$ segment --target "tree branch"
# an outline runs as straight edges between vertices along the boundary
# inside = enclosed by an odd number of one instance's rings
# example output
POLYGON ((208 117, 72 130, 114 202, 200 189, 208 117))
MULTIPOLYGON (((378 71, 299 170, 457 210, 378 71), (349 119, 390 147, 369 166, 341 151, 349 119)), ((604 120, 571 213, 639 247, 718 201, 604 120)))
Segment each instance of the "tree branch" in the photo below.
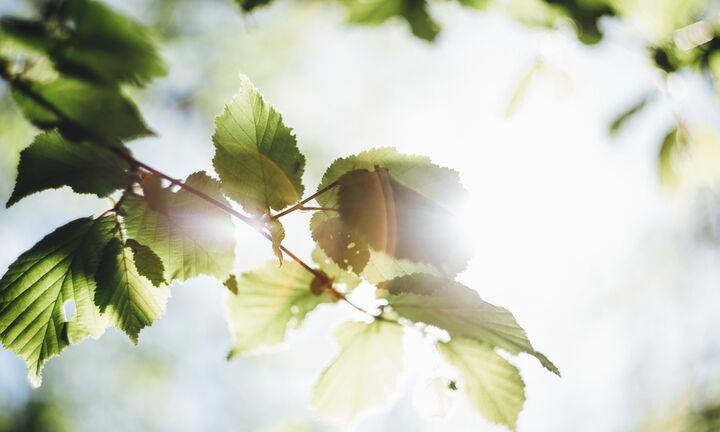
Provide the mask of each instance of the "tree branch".
MULTIPOLYGON (((246 223, 268 240, 272 242, 272 236, 264 230, 263 226, 254 219, 238 211, 201 191, 150 166, 132 157, 132 156, 118 148, 112 147, 112 151, 133 166, 138 167, 158 176, 204 200, 214 206, 228 213, 232 216, 246 223)), ((352 302, 342 293, 335 289, 330 279, 323 272, 313 268, 285 247, 280 244, 280 250, 290 258, 312 274, 316 278, 321 281, 323 286, 339 299, 351 306, 358 311, 378 320, 389 320, 381 315, 374 314, 360 307, 352 302)), ((333 183, 312 196, 305 199, 304 202, 308 201, 338 185, 333 183)), ((303 204, 302 200, 299 204, 303 204)))
MULTIPOLYGON (((264 228, 261 223, 197 189, 154 168, 136 159, 124 148, 119 140, 113 140, 93 132, 80 125, 53 104, 31 89, 26 82, 13 76, 8 72, 6 60, 0 56, 0 76, 18 90, 55 115, 61 120, 91 138, 108 147, 111 151, 124 160, 133 168, 139 168, 163 178, 181 188, 247 224, 272 243, 272 237, 264 228)), ((313 268, 281 244, 279 249, 287 256, 308 271, 336 296, 357 310, 375 319, 388 320, 383 316, 370 313, 347 299, 345 295, 334 288, 330 279, 323 272, 313 268)), ((301 201, 294 206, 270 218, 275 219, 299 209, 306 203, 337 186, 337 182, 334 182, 301 201)), ((117 209, 117 204, 112 210, 117 209)))
MULTIPOLYGON (((286 215, 298 210, 308 209, 303 205, 332 189, 338 186, 338 182, 335 181, 299 202, 293 206, 279 213, 272 216, 271 219, 278 219, 286 215)), ((311 208, 317 210, 322 209, 326 209, 318 207, 319 208, 311 208)))

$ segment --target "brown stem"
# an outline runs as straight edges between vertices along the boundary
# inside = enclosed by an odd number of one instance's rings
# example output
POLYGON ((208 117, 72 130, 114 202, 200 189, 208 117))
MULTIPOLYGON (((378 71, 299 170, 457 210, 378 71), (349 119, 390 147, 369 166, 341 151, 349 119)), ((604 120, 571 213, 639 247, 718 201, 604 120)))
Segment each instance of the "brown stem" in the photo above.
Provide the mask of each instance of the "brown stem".
MULTIPOLYGON (((226 212, 250 226, 268 240, 272 241, 272 237, 269 233, 265 232, 261 224, 254 219, 236 210, 230 206, 182 181, 174 178, 134 158, 127 153, 118 148, 111 148, 112 151, 132 165, 163 178, 175 185, 187 191, 201 199, 226 212)), ((318 271, 314 269, 286 248, 281 245, 280 250, 297 263, 317 277, 324 278, 318 271)))
POLYGON ((303 211, 331 211, 338 212, 338 209, 330 207, 314 206, 303 206, 298 210, 303 211))
POLYGON ((339 182, 335 181, 311 195, 300 201, 293 206, 279 213, 272 216, 271 219, 278 219, 286 215, 298 210, 307 209, 304 205, 305 204, 339 185, 337 184, 339 182))
MULTIPOLYGON (((246 223, 271 242, 273 237, 263 229, 262 225, 258 224, 255 220, 241 213, 229 206, 199 190, 152 167, 134 158, 127 153, 118 148, 112 148, 110 149, 133 166, 141 168, 151 173, 159 176, 167 180, 172 184, 184 189, 202 199, 246 223)), ((313 268, 285 247, 280 245, 279 249, 286 255, 312 274, 313 276, 326 283, 327 289, 340 299, 355 309, 377 320, 393 321, 388 319, 380 314, 374 314, 355 304, 344 295, 333 287, 331 282, 324 273, 313 268)), ((323 193, 338 185, 334 182, 297 204, 301 205, 313 199, 323 193)))

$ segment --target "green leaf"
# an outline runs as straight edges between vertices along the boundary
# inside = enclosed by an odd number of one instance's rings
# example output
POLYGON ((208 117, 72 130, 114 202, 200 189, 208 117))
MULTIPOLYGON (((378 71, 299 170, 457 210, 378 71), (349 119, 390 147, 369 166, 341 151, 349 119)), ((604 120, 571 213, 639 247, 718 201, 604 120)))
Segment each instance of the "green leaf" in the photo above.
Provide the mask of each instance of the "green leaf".
POLYGON ((77 344, 88 336, 97 337, 103 333, 106 324, 94 302, 96 287, 94 276, 103 249, 111 238, 115 222, 111 216, 98 219, 84 218, 70 222, 47 236, 17 259, 0 281, 0 340, 4 347, 21 356, 27 364, 29 380, 33 386, 39 386, 41 381, 41 371, 45 362, 62 351, 70 344, 77 344), (76 311, 71 320, 66 320, 63 311, 64 303, 74 300, 76 311))
POLYGON ((370 251, 382 252, 395 258, 428 264, 449 275, 456 274, 465 268, 471 254, 471 247, 464 240, 464 236, 453 212, 463 203, 466 193, 460 184, 457 172, 433 164, 425 157, 403 155, 391 148, 379 148, 334 161, 324 175, 318 190, 337 185, 319 196, 316 201, 323 207, 337 209, 339 212, 317 211, 311 220, 312 237, 340 267, 361 273, 373 256, 370 251))
POLYGON ((78 193, 93 193, 102 198, 128 184, 127 163, 106 148, 83 142, 74 143, 64 139, 56 130, 37 135, 32 144, 21 152, 16 185, 7 205, 9 207, 23 198, 46 189, 68 186, 78 193))
POLYGON ((403 356, 403 328, 395 323, 380 321, 376 321, 370 324, 355 322, 348 322, 339 327, 336 334, 340 349, 339 354, 323 372, 316 385, 312 398, 312 405, 318 413, 324 416, 348 421, 366 409, 385 404, 393 395, 396 389, 398 378, 402 370, 403 356))
MULTIPOLYGON (((165 281, 185 280, 204 274, 223 280, 229 276, 234 262, 234 227, 228 214, 184 189, 174 192, 168 187, 160 192, 165 195, 166 209, 157 210, 142 196, 126 195, 122 204, 122 212, 128 236, 147 246, 159 256, 164 265, 165 281)), ((185 183, 224 204, 228 204, 221 194, 218 182, 210 177, 204 172, 198 172, 189 176, 185 183)))
POLYGON ((517 419, 525 401, 524 384, 517 368, 496 353, 490 346, 474 340, 465 338, 453 338, 450 342, 437 344, 439 350, 446 359, 457 368, 462 379, 462 389, 467 396, 472 406, 490 421, 507 426, 512 430, 516 429, 517 419))
POLYGON ((114 145, 118 139, 125 140, 147 135, 151 133, 145 124, 136 106, 116 88, 107 87, 69 78, 58 78, 49 82, 35 82, 17 79, 11 81, 13 98, 27 119, 41 129, 51 129, 58 128, 61 133, 68 138, 77 140, 88 139, 97 144, 114 145))
POLYGON ((475 291, 455 281, 437 276, 421 274, 414 274, 389 281, 383 285, 388 292, 387 299, 391 307, 403 317, 412 321, 426 323, 445 330, 453 337, 466 337, 502 349, 514 355, 524 352, 536 357, 545 368, 558 375, 560 374, 556 366, 542 354, 534 350, 525 332, 518 324, 511 312, 506 309, 495 306, 482 300, 475 291))
POLYGON ((221 179, 223 191, 231 198, 241 204, 245 210, 253 214, 264 213, 269 215, 270 209, 279 210, 298 201, 304 190, 301 179, 305 164, 305 159, 298 149, 295 138, 290 129, 283 124, 281 116, 271 105, 267 103, 259 92, 246 77, 241 77, 242 82, 240 91, 226 107, 223 113, 216 118, 213 140, 216 150, 213 164, 221 179))
POLYGON ((326 254, 338 264, 341 269, 346 270, 351 270, 359 274, 366 266, 370 257, 370 253, 367 243, 355 232, 349 229, 344 225, 339 217, 332 217, 328 218, 324 213, 317 212, 312 216, 311 223, 312 237, 326 254))
POLYGON ((153 287, 149 280, 138 273, 132 249, 124 246, 121 240, 115 237, 106 245, 96 274, 97 286, 95 301, 103 314, 109 319, 112 324, 126 333, 135 345, 138 341, 138 336, 141 330, 159 318, 164 312, 167 300, 170 295, 169 287, 165 286, 159 288, 153 287))
POLYGON ((465 267, 470 254, 469 249, 463 242, 465 237, 455 216, 441 205, 393 179, 385 168, 376 167, 373 171, 362 169, 350 171, 339 179, 338 196, 338 207, 341 220, 346 227, 356 233, 372 250, 383 252, 391 256, 416 262, 431 264, 449 273, 454 273, 465 267))
POLYGON ((143 196, 149 207, 155 211, 164 212, 168 212, 168 201, 169 195, 163 187, 162 181, 163 181, 162 177, 153 173, 144 173, 139 183, 143 193, 143 196))
POLYGON ((292 261, 287 262, 280 268, 275 261, 270 261, 256 271, 243 273, 233 285, 238 293, 229 296, 227 303, 227 315, 231 332, 235 341, 232 349, 228 355, 229 358, 255 351, 261 348, 277 345, 285 339, 288 328, 298 328, 307 314, 320 304, 334 301, 329 293, 313 294, 310 288, 314 278, 309 271, 292 261))
POLYGON ((51 22, 23 20, 3 18, 1 27, 4 33, 12 38, 33 48, 44 51, 52 60, 58 70, 64 74, 104 84, 128 83, 138 85, 144 85, 152 79, 166 74, 167 68, 160 56, 147 27, 137 21, 115 12, 99 2, 87 0, 63 0, 58 7, 54 7, 50 17, 51 22))
POLYGON ((134 263, 139 275, 143 276, 149 280, 154 286, 158 287, 167 282, 164 278, 164 266, 161 259, 148 247, 140 243, 133 239, 128 239, 125 246, 131 249, 134 257, 134 263))
POLYGON ((427 4, 425 0, 342 0, 348 12, 348 21, 350 22, 373 26, 382 24, 391 18, 396 17, 402 17, 408 22, 414 35, 422 39, 429 41, 433 41, 441 29, 438 24, 432 19, 427 10, 427 4))

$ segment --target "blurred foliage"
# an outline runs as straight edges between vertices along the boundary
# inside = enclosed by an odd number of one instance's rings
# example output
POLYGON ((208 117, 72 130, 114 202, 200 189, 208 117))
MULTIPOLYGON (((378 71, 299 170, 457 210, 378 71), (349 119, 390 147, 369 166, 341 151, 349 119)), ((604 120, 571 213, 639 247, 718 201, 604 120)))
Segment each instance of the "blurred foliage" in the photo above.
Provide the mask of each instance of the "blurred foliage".
POLYGON ((680 124, 667 133, 660 149, 658 162, 660 180, 663 185, 675 188, 693 189, 717 187, 720 183, 720 173, 717 168, 720 164, 720 135, 714 130, 696 128, 692 129, 680 124))
POLYGON ((113 11, 99 2, 82 0, 47 1, 40 9, 40 19, 29 19, 5 17, 0 21, 0 26, 3 36, 27 47, 46 53, 60 73, 89 81, 104 84, 131 83, 137 85, 144 85, 152 79, 164 75, 167 69, 150 38, 148 29, 138 22, 113 11), (112 52, 106 48, 112 46, 112 52))
POLYGON ((690 401, 684 400, 677 406, 665 411, 665 413, 649 420, 637 428, 635 432, 653 432, 657 431, 678 432, 716 432, 720 430, 720 402, 713 400, 698 404, 694 404, 690 401))
POLYGON ((541 84, 554 89, 556 94, 560 97, 566 97, 570 92, 572 87, 570 79, 567 73, 562 69, 556 66, 550 64, 543 59, 539 58, 533 62, 524 74, 519 80, 505 110, 505 115, 508 117, 512 116, 519 110, 528 94, 533 86, 537 86, 541 84))
MULTIPOLYGON (((718 18, 720 4, 712 0, 589 0, 457 0, 457 4, 471 9, 501 11, 526 26, 554 28, 572 26, 579 41, 588 45, 595 45, 602 41, 608 28, 603 21, 612 19, 621 22, 646 48, 649 60, 663 75, 662 82, 672 74, 689 72, 701 74, 713 85, 720 95, 720 22, 718 18)), ((447 2, 426 0, 340 0, 347 12, 347 19, 350 23, 376 26, 397 18, 406 21, 414 35, 427 41, 434 41, 441 31, 441 26, 434 17, 434 4, 447 2)), ((615 136, 638 114, 660 99, 651 94, 643 97, 615 116, 608 126, 609 134, 615 136)), ((534 77, 545 68, 542 61, 537 61, 521 79, 508 105, 506 114, 511 115, 521 103, 534 77)), ((658 172, 663 184, 669 185, 667 157, 670 139, 665 139, 658 149, 659 158, 658 172)), ((267 6, 271 1, 249 2, 240 1, 243 11, 249 12, 260 6, 267 6)), ((691 147, 695 144, 689 139, 687 146, 691 147)), ((675 127, 683 128, 688 126, 679 124, 675 127)), ((665 92, 661 85, 660 92, 665 92)))
POLYGON ((11 411, 0 417, 0 432, 69 432, 73 430, 70 423, 59 407, 54 403, 53 399, 36 397, 29 400, 19 408, 11 411))
POLYGON ((641 98, 639 100, 624 111, 619 114, 610 124, 608 129, 611 135, 616 135, 626 124, 630 120, 638 113, 643 110, 650 101, 652 97, 648 95, 641 98))

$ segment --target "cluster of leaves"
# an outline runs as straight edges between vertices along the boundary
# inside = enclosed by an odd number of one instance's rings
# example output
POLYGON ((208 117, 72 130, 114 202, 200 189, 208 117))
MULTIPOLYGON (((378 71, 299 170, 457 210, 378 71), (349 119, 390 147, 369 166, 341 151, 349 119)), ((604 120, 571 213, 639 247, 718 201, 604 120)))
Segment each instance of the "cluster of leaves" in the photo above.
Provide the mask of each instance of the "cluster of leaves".
POLYGON ((0 432, 21 432, 25 431, 46 432, 68 432, 73 430, 61 409, 57 404, 52 402, 52 398, 33 397, 22 405, 13 409, 4 409, 0 417, 0 432))
MULTIPOLYGON (((165 73, 166 68, 144 26, 93 1, 68 0, 45 3, 36 20, 4 18, 0 21, 0 74, 5 80, 17 105, 28 120, 43 130, 21 154, 16 185, 7 205, 12 205, 31 194, 47 189, 68 186, 78 193, 93 193, 103 198, 122 188, 130 191, 139 176, 124 142, 148 134, 149 130, 135 105, 124 93, 122 85, 140 86, 165 73)), ((136 341, 139 330, 161 314, 169 293, 167 287, 155 288, 150 281, 160 260, 146 245, 125 237, 118 215, 109 212, 99 217, 75 220, 51 233, 14 262, 0 281, 0 341, 23 358, 28 365, 30 382, 40 385, 40 372, 46 360, 89 336, 98 337, 110 323, 120 326, 136 341), (76 312, 69 317, 72 304, 76 312)))
MULTIPOLYGON (((483 301, 476 292, 453 279, 467 264, 471 254, 453 212, 465 194, 456 172, 433 164, 427 157, 403 155, 387 147, 336 160, 326 171, 316 193, 305 199, 302 178, 305 162, 292 132, 249 80, 243 77, 240 90, 216 119, 213 162, 219 181, 200 171, 182 180, 173 179, 136 160, 125 143, 150 132, 133 102, 124 94, 124 86, 143 86, 167 70, 146 28, 92 0, 60 0, 47 3, 36 21, 7 18, 1 20, 0 73, 25 117, 42 130, 21 154, 16 183, 8 207, 37 191, 68 186, 76 192, 115 198, 114 205, 100 216, 76 219, 52 232, 16 260, 0 280, 0 342, 27 362, 30 382, 37 386, 46 360, 88 337, 99 337, 110 325, 122 330, 137 344, 140 331, 163 315, 172 282, 207 275, 224 282, 229 290, 228 319, 235 341, 229 357, 253 352, 282 342, 290 327, 297 327, 318 305, 347 302, 352 290, 363 282, 375 285, 376 302, 370 311, 354 306, 367 316, 367 322, 347 322, 338 329, 339 354, 321 374, 312 402, 321 413, 348 419, 369 406, 381 403, 393 390, 402 367, 403 333, 421 323, 428 340, 459 373, 462 388, 474 406, 490 420, 514 428, 526 396, 518 370, 495 350, 535 356, 547 369, 559 375, 558 369, 534 348, 510 311, 483 301), (237 276, 233 275, 235 243, 231 215, 266 235, 278 260, 237 276), (282 246, 285 234, 280 218, 298 210, 315 211, 309 228, 317 246, 310 266, 282 246), (314 198, 318 207, 305 206, 314 198)), ((245 2, 246 9, 263 2, 245 2)))

